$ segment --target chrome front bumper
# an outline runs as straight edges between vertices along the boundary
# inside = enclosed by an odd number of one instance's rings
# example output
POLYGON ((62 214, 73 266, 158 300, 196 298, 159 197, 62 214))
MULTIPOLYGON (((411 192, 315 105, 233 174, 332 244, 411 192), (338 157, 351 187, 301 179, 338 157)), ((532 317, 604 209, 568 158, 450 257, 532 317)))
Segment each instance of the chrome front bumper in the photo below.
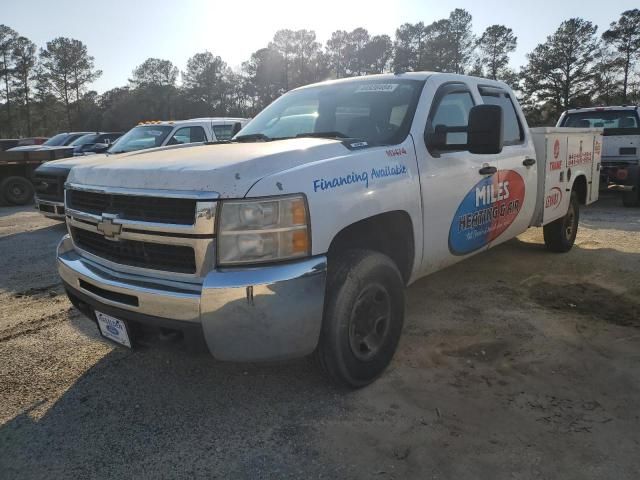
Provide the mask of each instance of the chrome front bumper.
POLYGON ((129 312, 134 321, 137 314, 181 322, 190 327, 200 325, 209 351, 217 359, 229 361, 255 361, 274 360, 298 357, 311 353, 317 345, 322 321, 326 276, 326 257, 322 256, 282 265, 237 269, 215 270, 206 275, 202 283, 176 282, 116 272, 80 256, 74 249, 71 239, 67 234, 59 244, 57 254, 58 272, 66 285, 101 304, 117 308, 125 321, 129 312))
POLYGON ((63 202, 59 202, 43 200, 39 199, 36 195, 35 200, 35 208, 46 217, 59 220, 65 220, 65 206, 63 202))

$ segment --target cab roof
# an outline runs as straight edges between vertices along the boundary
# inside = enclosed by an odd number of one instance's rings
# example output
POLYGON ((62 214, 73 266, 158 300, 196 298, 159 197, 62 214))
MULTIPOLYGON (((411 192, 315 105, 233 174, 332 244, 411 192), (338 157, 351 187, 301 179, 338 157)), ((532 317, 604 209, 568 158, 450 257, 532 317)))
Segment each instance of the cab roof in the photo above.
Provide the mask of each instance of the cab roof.
POLYGON ((636 106, 623 105, 621 106, 613 106, 591 107, 579 108, 571 109, 567 110, 567 113, 587 112, 600 111, 632 111, 638 109, 640 107, 636 106))
POLYGON ((146 121, 142 121, 137 124, 140 125, 179 125, 203 123, 221 124, 225 124, 235 122, 246 122, 250 119, 243 118, 227 117, 204 117, 200 118, 188 119, 182 120, 146 121))
POLYGON ((340 83, 347 83, 368 80, 390 81, 402 79, 425 81, 431 77, 440 76, 446 77, 451 81, 463 81, 467 82, 471 81, 474 84, 482 83, 483 85, 490 86, 494 85, 501 88, 505 86, 510 87, 503 82, 484 78, 458 74, 439 72, 421 71, 419 72, 414 72, 394 73, 367 75, 337 79, 320 82, 300 87, 294 90, 297 90, 325 85, 340 83))

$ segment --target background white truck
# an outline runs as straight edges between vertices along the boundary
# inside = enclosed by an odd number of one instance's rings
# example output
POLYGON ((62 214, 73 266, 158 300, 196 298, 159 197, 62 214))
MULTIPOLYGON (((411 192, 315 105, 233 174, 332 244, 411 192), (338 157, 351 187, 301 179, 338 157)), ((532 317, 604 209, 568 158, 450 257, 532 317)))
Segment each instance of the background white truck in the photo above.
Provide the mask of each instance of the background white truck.
POLYGON ((105 154, 99 157, 94 155, 86 157, 74 158, 46 163, 35 170, 33 182, 35 187, 36 193, 35 199, 36 207, 46 217, 56 219, 64 219, 64 185, 69 172, 74 166, 90 160, 103 159, 111 155, 129 155, 149 149, 198 143, 223 141, 231 139, 249 120, 241 118, 213 117, 174 121, 157 121, 143 122, 120 137, 109 147, 105 154))
POLYGON ((573 246, 578 226, 579 206, 598 199, 598 169, 601 147, 601 129, 529 129, 510 87, 500 82, 449 74, 411 73, 347 79, 304 87, 285 94, 257 116, 228 144, 196 146, 173 151, 160 151, 80 165, 72 170, 65 190, 68 232, 57 251, 58 270, 73 304, 96 321, 103 335, 129 347, 148 328, 169 329, 203 341, 217 359, 235 361, 272 360, 314 354, 326 373, 336 382, 354 387, 366 385, 382 373, 394 354, 403 324, 405 287, 419 278, 513 238, 531 226, 544 226, 545 243, 552 251, 565 252, 573 246))
POLYGON ((623 204, 627 207, 635 207, 640 206, 640 107, 634 106, 612 106, 574 109, 564 112, 558 122, 558 127, 585 128, 603 128, 602 165, 600 173, 600 188, 622 192, 623 204))

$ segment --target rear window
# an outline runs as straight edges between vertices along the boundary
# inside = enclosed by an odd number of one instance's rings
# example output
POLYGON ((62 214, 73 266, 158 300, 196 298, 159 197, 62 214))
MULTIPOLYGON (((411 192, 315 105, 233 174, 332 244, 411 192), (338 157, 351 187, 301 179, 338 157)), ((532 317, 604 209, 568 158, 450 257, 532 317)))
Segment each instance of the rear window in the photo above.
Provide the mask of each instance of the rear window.
POLYGON ((66 133, 60 133, 51 138, 46 141, 43 145, 48 146, 59 146, 63 144, 63 142, 70 136, 66 133))
POLYGON ((68 145, 73 146, 75 146, 88 144, 95 143, 97 139, 100 136, 97 134, 88 134, 80 137, 75 140, 68 145))
POLYGON ((229 140, 233 137, 233 133, 234 125, 230 124, 228 125, 215 125, 212 127, 216 138, 219 141, 229 140))
POLYGON ((603 128, 606 130, 638 130, 640 126, 637 115, 633 110, 602 110, 598 111, 591 111, 571 113, 566 115, 561 126, 573 128, 603 128))

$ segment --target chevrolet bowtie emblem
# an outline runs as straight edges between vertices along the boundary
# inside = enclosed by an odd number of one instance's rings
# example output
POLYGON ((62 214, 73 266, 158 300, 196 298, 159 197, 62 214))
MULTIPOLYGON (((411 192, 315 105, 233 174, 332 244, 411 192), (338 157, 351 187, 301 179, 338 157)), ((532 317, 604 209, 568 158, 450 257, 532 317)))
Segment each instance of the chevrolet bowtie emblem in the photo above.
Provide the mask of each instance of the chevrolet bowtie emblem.
POLYGON ((105 237, 116 241, 122 230, 122 224, 113 223, 117 216, 113 216, 103 215, 101 221, 97 223, 97 228, 98 232, 102 233, 105 237))

